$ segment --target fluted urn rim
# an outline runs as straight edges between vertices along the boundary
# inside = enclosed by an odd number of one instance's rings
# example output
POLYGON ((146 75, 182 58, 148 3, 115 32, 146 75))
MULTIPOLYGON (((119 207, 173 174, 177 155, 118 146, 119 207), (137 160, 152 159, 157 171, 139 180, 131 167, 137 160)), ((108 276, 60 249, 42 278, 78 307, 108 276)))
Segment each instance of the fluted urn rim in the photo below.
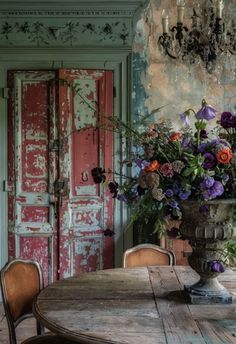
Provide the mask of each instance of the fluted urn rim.
POLYGON ((191 200, 181 201, 180 204, 197 204, 195 203, 204 204, 202 205, 207 204, 236 204, 236 198, 228 198, 226 199, 221 199, 205 200, 191 200))

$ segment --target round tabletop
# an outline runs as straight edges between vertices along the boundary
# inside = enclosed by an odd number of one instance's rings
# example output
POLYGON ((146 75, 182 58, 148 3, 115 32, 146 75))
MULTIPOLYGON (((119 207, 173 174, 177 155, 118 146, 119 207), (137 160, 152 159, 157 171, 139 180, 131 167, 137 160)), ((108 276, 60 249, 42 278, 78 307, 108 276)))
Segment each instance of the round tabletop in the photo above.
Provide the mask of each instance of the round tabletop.
MULTIPOLYGON (((40 292, 34 304, 34 314, 40 322, 52 331, 82 344, 106 343, 113 344, 135 344, 196 343, 200 344, 211 343, 219 342, 236 343, 236 323, 235 304, 229 305, 187 305, 183 291, 183 285, 195 282, 198 278, 190 267, 174 266, 176 267, 150 267, 126 269, 115 269, 93 272, 55 282, 40 292)), ((222 283, 232 292, 236 293, 236 274, 232 272, 225 272, 220 278, 222 283)))

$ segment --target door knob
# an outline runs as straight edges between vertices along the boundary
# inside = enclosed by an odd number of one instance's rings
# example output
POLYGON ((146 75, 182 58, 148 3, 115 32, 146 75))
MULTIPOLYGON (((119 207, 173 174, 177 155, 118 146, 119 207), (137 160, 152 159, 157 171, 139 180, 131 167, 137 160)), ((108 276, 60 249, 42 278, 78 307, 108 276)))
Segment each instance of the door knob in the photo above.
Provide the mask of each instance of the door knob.
POLYGON ((84 182, 88 181, 88 171, 83 171, 82 174, 82 181, 84 182))

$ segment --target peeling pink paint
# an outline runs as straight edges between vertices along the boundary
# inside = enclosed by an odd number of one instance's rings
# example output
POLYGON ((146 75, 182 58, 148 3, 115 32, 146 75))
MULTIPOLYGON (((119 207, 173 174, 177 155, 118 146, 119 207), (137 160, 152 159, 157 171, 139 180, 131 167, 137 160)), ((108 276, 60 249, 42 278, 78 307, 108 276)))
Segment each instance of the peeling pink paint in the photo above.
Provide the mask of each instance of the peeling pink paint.
POLYGON ((44 223, 49 222, 49 209, 48 207, 38 206, 22 206, 21 211, 21 218, 22 222, 42 222, 44 223))
POLYGON ((53 180, 53 174, 49 165, 49 161, 50 155, 48 150, 50 142, 54 139, 53 134, 55 130, 53 111, 49 112, 49 108, 53 108, 53 92, 50 81, 55 78, 54 72, 11 71, 8 76, 9 87, 15 90, 9 101, 8 144, 9 159, 8 172, 8 178, 12 181, 15 186, 9 194, 9 256, 36 260, 41 264, 46 284, 56 278, 57 269, 55 257, 56 241, 56 222, 54 216, 53 206, 49 204, 49 196, 48 191, 53 180))
POLYGON ((97 114, 113 115, 112 72, 96 71, 60 70, 60 78, 68 80, 68 84, 73 85, 73 93, 68 85, 60 88, 60 107, 61 137, 69 136, 60 158, 61 174, 60 179, 70 176, 70 192, 62 199, 63 203, 60 209, 60 225, 61 229, 60 240, 60 247, 61 251, 60 258, 61 263, 60 270, 62 278, 69 275, 113 266, 113 239, 107 241, 103 234, 109 219, 113 224, 113 205, 112 200, 106 201, 101 189, 95 186, 91 176, 91 169, 103 163, 105 168, 112 168, 113 162, 113 137, 111 132, 99 128, 102 121, 97 114), (79 89, 84 101, 78 96, 75 89, 79 89))
POLYGON ((104 120, 98 113, 113 116, 113 76, 111 71, 79 70, 60 70, 59 79, 66 79, 69 84, 73 85, 73 89, 66 84, 58 83, 58 91, 56 85, 54 72, 20 71, 13 71, 9 73, 9 87, 16 89, 9 102, 9 140, 8 144, 9 158, 9 178, 13 186, 9 194, 9 257, 18 257, 34 259, 40 262, 47 284, 58 277, 62 278, 86 271, 113 267, 113 238, 108 238, 103 235, 105 228, 113 228, 113 203, 107 192, 100 187, 95 185, 91 177, 91 168, 102 164, 105 169, 113 168, 113 136, 111 132, 103 129, 105 125, 104 120), (58 140, 58 130, 60 137, 61 145, 58 150, 52 148, 58 140), (57 119, 56 99, 59 100, 59 114, 57 119), (86 101, 82 102, 77 93, 77 88, 86 101), (56 189, 56 185, 62 188, 56 189))

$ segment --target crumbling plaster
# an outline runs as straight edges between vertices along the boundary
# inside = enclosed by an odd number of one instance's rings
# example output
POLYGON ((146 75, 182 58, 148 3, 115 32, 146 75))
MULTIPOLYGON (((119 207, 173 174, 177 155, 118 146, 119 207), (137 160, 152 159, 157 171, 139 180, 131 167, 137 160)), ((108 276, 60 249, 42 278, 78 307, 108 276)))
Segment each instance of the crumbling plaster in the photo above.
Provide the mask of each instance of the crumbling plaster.
MULTIPOLYGON (((156 114, 157 118, 163 117, 167 117, 171 119, 176 127, 179 123, 178 114, 190 107, 198 109, 203 98, 218 109, 219 113, 223 110, 236 111, 236 78, 235 73, 230 73, 230 66, 233 62, 236 68, 236 57, 234 56, 231 61, 226 63, 223 69, 223 73, 219 74, 217 71, 211 75, 207 73, 200 67, 187 66, 163 56, 160 52, 157 41, 159 36, 162 32, 161 15, 162 9, 167 8, 170 12, 169 20, 171 28, 175 24, 176 18, 176 2, 173 0, 150 0, 146 7, 142 12, 141 19, 137 22, 133 50, 134 54, 133 63, 133 110, 134 118, 141 114, 148 113, 161 106, 166 105, 161 111, 156 114)), ((225 0, 225 9, 224 14, 228 13, 234 19, 236 15, 236 0, 225 0)), ((191 18, 192 10, 192 5, 196 6, 200 1, 186 0, 185 20, 188 25, 191 18)))

